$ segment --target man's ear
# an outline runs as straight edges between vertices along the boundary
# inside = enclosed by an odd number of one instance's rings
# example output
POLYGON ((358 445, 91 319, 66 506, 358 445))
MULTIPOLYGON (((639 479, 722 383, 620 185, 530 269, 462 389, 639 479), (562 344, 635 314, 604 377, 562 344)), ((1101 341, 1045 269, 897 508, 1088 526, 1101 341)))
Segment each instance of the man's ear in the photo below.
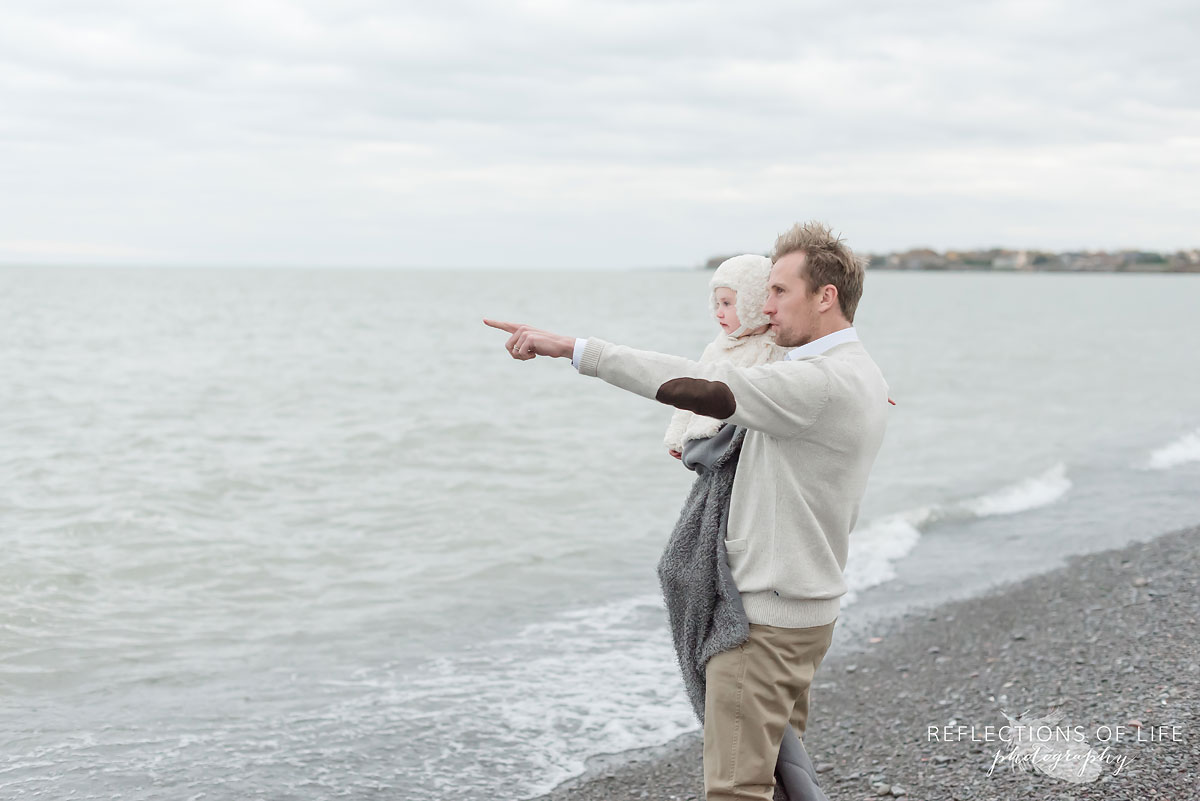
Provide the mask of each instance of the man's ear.
POLYGON ((837 288, 831 284, 827 284, 821 289, 822 294, 819 311, 824 312, 832 308, 838 303, 837 288))

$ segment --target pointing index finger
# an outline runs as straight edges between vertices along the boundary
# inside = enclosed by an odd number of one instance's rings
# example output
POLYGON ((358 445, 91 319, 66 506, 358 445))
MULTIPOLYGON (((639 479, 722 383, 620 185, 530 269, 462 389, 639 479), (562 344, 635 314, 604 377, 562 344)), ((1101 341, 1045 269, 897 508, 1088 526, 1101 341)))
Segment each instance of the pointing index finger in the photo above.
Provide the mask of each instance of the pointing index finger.
POLYGON ((491 320, 487 318, 482 318, 485 325, 510 333, 515 333, 518 327, 517 325, 511 323, 491 320))

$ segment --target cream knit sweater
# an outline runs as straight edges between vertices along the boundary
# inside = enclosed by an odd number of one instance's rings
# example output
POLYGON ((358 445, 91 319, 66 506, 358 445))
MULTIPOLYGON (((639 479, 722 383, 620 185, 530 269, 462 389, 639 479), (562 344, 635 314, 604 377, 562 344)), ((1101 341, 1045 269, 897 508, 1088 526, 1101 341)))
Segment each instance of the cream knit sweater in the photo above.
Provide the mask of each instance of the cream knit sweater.
POLYGON ((679 357, 625 347, 590 337, 579 360, 579 371, 640 395, 747 428, 731 497, 726 544, 732 574, 750 622, 792 628, 826 625, 838 616, 841 596, 848 590, 843 578, 850 532, 854 527, 871 468, 880 447, 887 422, 888 386, 878 368, 859 341, 838 344, 822 354, 746 368, 723 362, 703 364, 679 357))

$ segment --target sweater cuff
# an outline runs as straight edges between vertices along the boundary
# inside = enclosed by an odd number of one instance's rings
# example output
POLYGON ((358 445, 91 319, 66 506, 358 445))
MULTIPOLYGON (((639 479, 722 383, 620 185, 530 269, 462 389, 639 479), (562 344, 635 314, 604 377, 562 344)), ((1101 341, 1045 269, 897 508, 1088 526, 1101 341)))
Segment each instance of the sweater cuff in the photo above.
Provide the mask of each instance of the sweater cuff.
POLYGON ((583 351, 579 359, 578 369, 581 374, 594 377, 598 376, 598 367, 601 356, 605 347, 608 343, 598 338, 590 337, 586 341, 583 351))
POLYGON ((571 359, 572 365, 578 372, 579 366, 579 362, 586 340, 580 338, 576 338, 574 344, 571 359))

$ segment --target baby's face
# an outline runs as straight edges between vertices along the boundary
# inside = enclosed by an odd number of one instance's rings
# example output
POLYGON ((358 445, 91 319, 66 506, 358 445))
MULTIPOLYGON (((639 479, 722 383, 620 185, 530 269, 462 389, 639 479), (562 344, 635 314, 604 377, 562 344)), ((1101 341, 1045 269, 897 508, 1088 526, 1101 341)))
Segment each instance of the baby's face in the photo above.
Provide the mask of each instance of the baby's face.
POLYGON ((722 287, 717 289, 714 294, 716 305, 715 316, 723 331, 727 334, 737 330, 741 325, 736 310, 737 292, 731 289, 722 287))

